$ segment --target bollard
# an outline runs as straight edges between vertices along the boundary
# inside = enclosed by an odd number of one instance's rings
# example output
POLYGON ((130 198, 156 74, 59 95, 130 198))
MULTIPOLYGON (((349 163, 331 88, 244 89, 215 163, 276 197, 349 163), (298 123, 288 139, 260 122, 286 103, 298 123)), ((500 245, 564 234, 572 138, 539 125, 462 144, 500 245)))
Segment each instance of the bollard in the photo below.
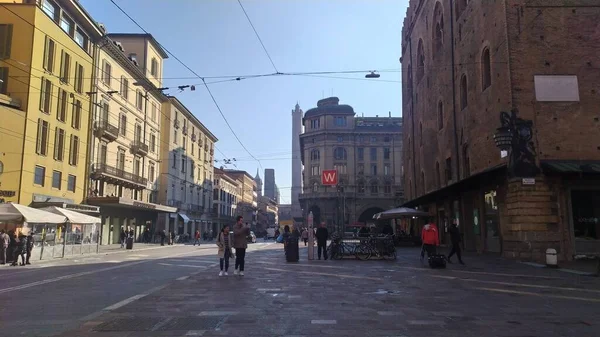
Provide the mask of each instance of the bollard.
POLYGON ((554 249, 550 248, 546 250, 546 266, 552 268, 556 268, 558 267, 557 260, 557 251, 554 249))

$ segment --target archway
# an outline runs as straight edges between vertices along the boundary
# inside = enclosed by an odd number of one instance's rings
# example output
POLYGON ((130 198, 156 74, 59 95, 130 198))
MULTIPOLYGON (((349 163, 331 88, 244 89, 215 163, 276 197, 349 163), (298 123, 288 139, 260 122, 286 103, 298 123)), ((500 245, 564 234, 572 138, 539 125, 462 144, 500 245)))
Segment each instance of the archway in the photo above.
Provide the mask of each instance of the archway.
POLYGON ((360 215, 358 219, 358 222, 365 223, 374 223, 373 216, 378 213, 383 211, 385 210, 379 207, 370 207, 363 211, 360 215))
POLYGON ((314 205, 309 208, 309 213, 312 212, 313 214, 313 227, 317 227, 321 222, 321 213, 320 208, 316 205, 314 205))

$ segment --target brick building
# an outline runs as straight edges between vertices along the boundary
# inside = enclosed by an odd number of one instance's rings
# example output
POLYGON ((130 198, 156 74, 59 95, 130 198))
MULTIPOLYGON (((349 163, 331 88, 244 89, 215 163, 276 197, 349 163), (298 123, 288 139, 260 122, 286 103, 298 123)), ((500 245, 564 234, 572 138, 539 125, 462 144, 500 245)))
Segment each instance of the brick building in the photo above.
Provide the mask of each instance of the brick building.
POLYGON ((498 253, 511 258, 542 260, 547 248, 557 248, 560 259, 571 259, 575 254, 600 252, 600 115, 598 111, 600 74, 600 8, 595 0, 536 0, 458 1, 411 0, 403 26, 402 43, 404 142, 405 146, 403 161, 406 205, 423 209, 436 217, 440 228, 446 229, 449 222, 458 221, 467 250, 498 253), (504 110, 506 123, 512 110, 520 118, 515 138, 511 149, 502 153, 495 143, 494 136, 501 125, 500 114, 504 110))

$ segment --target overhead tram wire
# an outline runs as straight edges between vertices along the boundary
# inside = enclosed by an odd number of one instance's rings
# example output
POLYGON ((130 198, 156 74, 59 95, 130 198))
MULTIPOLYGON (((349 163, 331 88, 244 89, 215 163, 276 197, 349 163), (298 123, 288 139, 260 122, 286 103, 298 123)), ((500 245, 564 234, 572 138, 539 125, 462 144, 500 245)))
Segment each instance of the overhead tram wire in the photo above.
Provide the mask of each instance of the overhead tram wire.
MULTIPOLYGON (((223 113, 220 107, 211 91, 205 79, 188 66, 161 44, 157 42, 161 48, 162 48, 170 55, 194 75, 201 79, 204 85, 211 97, 214 104, 230 130, 238 142, 247 153, 256 160, 262 169, 262 165, 259 160, 255 158, 253 154, 250 152, 239 138, 231 126, 229 122, 223 113)), ((151 34, 146 30, 135 20, 123 9, 113 0, 110 0, 113 5, 114 5, 138 27, 147 34, 151 34)))
POLYGON ((238 3, 247 19, 252 28, 262 47, 271 64, 275 70, 276 74, 281 74, 275 65, 269 53, 262 40, 255 27, 245 9, 241 1, 242 0, 238 0, 238 3))

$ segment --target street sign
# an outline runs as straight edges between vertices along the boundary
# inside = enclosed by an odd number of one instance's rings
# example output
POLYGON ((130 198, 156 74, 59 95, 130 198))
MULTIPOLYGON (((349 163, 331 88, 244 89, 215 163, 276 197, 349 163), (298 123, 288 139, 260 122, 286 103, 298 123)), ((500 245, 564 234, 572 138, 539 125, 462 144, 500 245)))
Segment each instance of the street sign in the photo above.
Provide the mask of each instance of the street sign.
POLYGON ((522 178, 522 185, 535 185, 536 181, 535 182, 535 178, 522 178))
POLYGON ((337 185, 338 183, 338 177, 337 170, 324 170, 322 173, 322 185, 333 186, 337 185))

